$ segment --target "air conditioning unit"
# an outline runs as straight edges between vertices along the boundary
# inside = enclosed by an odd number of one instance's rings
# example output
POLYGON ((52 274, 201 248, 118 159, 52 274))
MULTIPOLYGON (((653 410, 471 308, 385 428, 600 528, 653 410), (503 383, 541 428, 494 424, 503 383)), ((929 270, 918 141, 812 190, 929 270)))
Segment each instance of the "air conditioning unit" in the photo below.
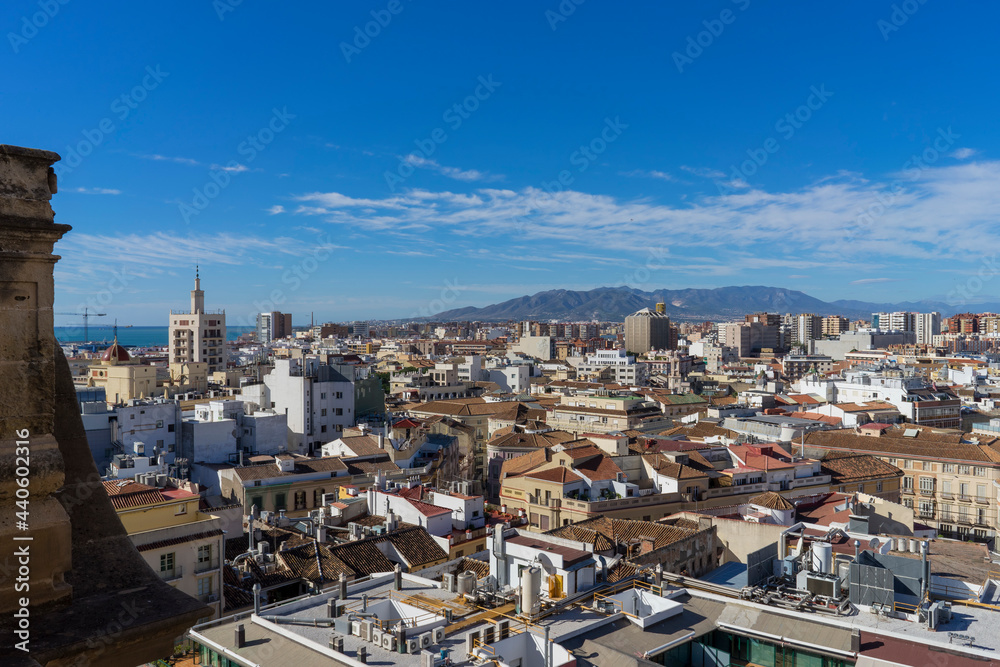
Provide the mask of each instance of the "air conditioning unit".
POLYGON ((361 622, 357 621, 353 621, 351 624, 351 634, 355 636, 361 636, 361 622))
POLYGON ((219 598, 218 594, 211 594, 207 596, 207 601, 210 603, 218 602, 219 598))
POLYGON ((406 639, 406 652, 410 654, 417 654, 420 650, 420 643, 419 638, 413 637, 406 639))
POLYGON ((432 643, 432 633, 428 632, 423 633, 419 636, 421 648, 425 648, 429 647, 432 643))
POLYGON ((383 634, 381 630, 376 629, 372 631, 371 640, 373 644, 380 645, 382 644, 383 634))
POLYGON ((383 649, 390 651, 395 651, 396 647, 396 637, 390 632, 386 632, 382 634, 382 640, 381 645, 383 649))
POLYGON ((438 644, 444 641, 445 635, 445 630, 443 626, 441 626, 433 629, 433 643, 438 644))
POLYGON ((369 621, 361 621, 361 628, 360 637, 364 640, 369 642, 372 640, 373 624, 369 621))
POLYGON ((451 592, 456 592, 456 575, 446 573, 443 577, 442 582, 442 586, 443 590, 451 592))

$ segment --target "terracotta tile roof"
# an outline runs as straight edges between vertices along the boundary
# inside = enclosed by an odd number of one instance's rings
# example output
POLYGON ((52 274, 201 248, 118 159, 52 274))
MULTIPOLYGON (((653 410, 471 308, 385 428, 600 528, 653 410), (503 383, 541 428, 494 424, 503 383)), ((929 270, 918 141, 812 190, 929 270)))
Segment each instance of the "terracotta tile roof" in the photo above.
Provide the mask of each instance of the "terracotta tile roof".
POLYGON ((838 485, 903 476, 903 471, 897 467, 871 455, 842 452, 831 452, 822 460, 822 473, 831 475, 831 484, 838 485))
POLYGON ((423 515, 428 517, 441 515, 442 514, 451 514, 452 510, 446 508, 440 507, 418 500, 407 498, 407 500, 411 506, 423 515))
POLYGON ((509 432, 505 434, 496 434, 487 442, 487 446, 497 448, 509 447, 520 448, 546 448, 578 439, 575 435, 561 430, 554 430, 540 433, 509 432))
POLYGON ((649 463, 654 470, 661 475, 675 479, 703 479, 708 477, 705 473, 692 467, 674 462, 661 454, 657 453, 651 454, 644 454, 642 458, 649 463))
POLYGON ((623 472, 619 466, 608 456, 602 453, 602 455, 594 457, 573 465, 573 469, 591 481, 607 480, 616 479, 618 475, 623 472))
POLYGON ((608 583, 616 583, 634 576, 639 572, 640 566, 628 562, 624 560, 618 560, 608 572, 608 583))
POLYGON ((627 546, 639 542, 644 538, 653 540, 653 548, 658 549, 690 536, 694 531, 681 527, 666 525, 657 522, 626 519, 614 519, 602 516, 575 524, 579 527, 595 530, 603 535, 611 542, 619 546, 627 546))
POLYGON ((501 478, 508 476, 518 475, 551 461, 551 451, 546 448, 541 448, 532 452, 503 461, 501 472, 501 478))
POLYGON ((411 571, 421 569, 435 562, 448 559, 448 554, 430 535, 423 527, 414 527, 412 528, 398 529, 383 536, 372 538, 375 543, 386 541, 392 544, 396 551, 405 561, 411 571))
POLYGON ((371 461, 371 460, 364 461, 352 458, 343 460, 347 468, 348 473, 352 475, 370 475, 377 471, 390 472, 395 472, 401 469, 387 456, 380 460, 371 461))
POLYGON ((341 437, 340 439, 353 454, 355 456, 376 456, 385 452, 385 450, 379 447, 377 437, 367 434, 364 435, 354 435, 341 437))
POLYGON ((381 541, 383 536, 378 536, 327 547, 331 553, 354 572, 356 576, 362 576, 380 572, 388 572, 394 570, 394 565, 379 549, 376 541, 381 541))
POLYGON ((460 560, 457 566, 457 572, 473 571, 479 579, 486 578, 489 574, 489 563, 477 559, 465 557, 460 560))
POLYGON ((779 494, 771 491, 768 491, 753 497, 749 499, 749 503, 770 509, 777 510, 793 510, 795 506, 779 494))
POLYGON ((563 484, 579 481, 583 479, 568 468, 561 466, 554 467, 539 471, 530 471, 520 476, 543 481, 548 481, 563 484))
POLYGON ((411 407, 409 411, 419 416, 434 414, 456 416, 485 416, 497 414, 510 407, 507 402, 488 402, 481 398, 475 399, 462 399, 433 401, 411 407))
POLYGON ((164 496, 160 489, 128 480, 112 480, 103 482, 103 486, 108 493, 112 504, 116 510, 126 509, 156 504, 170 500, 170 498, 164 496))
POLYGON ((242 482, 318 472, 345 472, 348 468, 339 457, 314 458, 303 456, 293 456, 294 466, 292 471, 282 471, 274 461, 261 464, 238 466, 232 468, 242 482))
POLYGON ((613 551, 615 545, 608 537, 594 529, 581 526, 577 524, 566 525, 549 531, 545 533, 559 537, 593 545, 595 553, 609 551, 613 551))
POLYGON ((574 461, 595 456, 601 456, 605 454, 603 450, 587 440, 584 444, 570 446, 564 449, 562 453, 574 459, 574 461))
POLYGON ((836 449, 890 456, 896 456, 919 459, 938 459, 984 463, 1000 463, 1000 451, 995 440, 991 439, 987 444, 975 444, 963 441, 964 434, 958 431, 924 428, 911 424, 890 426, 880 437, 863 436, 850 429, 818 431, 807 434, 805 438, 806 444, 821 449, 836 449), (907 429, 915 433, 913 437, 903 437, 907 429))
POLYGON ((839 417, 824 415, 812 412, 795 411, 788 414, 789 417, 806 419, 823 422, 835 426, 840 426, 843 420, 839 417))
POLYGON ((223 535, 221 528, 216 530, 206 531, 190 535, 177 537, 144 544, 136 547, 139 552, 144 552, 168 547, 205 539, 215 538, 223 535))
POLYGON ((321 581, 321 574, 324 581, 337 581, 341 573, 351 579, 356 573, 341 560, 334 555, 328 546, 319 544, 319 567, 317 563, 317 544, 313 540, 283 551, 277 552, 276 557, 290 572, 296 576, 313 581, 321 581))
POLYGON ((721 427, 713 423, 705 421, 700 421, 692 425, 682 425, 663 431, 658 434, 662 436, 683 435, 689 438, 703 438, 715 436, 729 437, 733 435, 732 431, 721 427))

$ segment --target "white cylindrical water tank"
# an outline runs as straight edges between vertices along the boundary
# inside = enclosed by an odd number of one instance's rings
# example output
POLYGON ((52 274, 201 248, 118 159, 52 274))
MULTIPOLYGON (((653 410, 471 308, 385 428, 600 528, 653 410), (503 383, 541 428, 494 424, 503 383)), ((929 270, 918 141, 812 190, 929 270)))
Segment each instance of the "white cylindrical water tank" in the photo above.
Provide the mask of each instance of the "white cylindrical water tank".
POLYGON ((909 549, 911 553, 918 553, 918 541, 915 539, 909 539, 909 549))
POLYGON ((832 544, 825 542, 814 542, 811 547, 812 559, 812 566, 813 570, 821 573, 830 574, 832 570, 832 544))
POLYGON ((458 584, 458 594, 469 594, 474 593, 477 580, 477 577, 475 573, 471 571, 467 571, 459 574, 457 578, 458 584))
POLYGON ((540 568, 536 567, 530 567, 523 570, 521 574, 521 609, 522 613, 529 614, 537 613, 540 604, 541 572, 540 568))

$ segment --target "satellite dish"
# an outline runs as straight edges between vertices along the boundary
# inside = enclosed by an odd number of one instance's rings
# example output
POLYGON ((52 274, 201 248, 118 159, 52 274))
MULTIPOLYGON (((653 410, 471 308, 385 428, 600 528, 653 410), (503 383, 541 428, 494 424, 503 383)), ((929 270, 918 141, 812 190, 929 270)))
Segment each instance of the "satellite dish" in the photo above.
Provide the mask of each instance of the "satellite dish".
POLYGON ((880 541, 876 538, 872 538, 869 542, 868 546, 869 546, 870 549, 877 550, 880 545, 880 541))

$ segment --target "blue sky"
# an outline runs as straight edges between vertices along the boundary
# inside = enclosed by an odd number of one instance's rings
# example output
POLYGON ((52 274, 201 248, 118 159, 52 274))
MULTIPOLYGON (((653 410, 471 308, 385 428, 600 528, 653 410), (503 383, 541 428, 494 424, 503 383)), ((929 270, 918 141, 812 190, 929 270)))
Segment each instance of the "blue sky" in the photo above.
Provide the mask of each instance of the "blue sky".
POLYGON ((231 325, 246 321, 260 308, 291 311, 296 321, 413 316, 465 305, 483 305, 547 288, 583 289, 626 283, 646 289, 758 284, 797 288, 819 298, 896 301, 964 294, 992 299, 1000 283, 992 283, 1000 170, 994 76, 999 46, 992 32, 999 11, 991 5, 935 2, 765 3, 755 0, 694 3, 524 2, 446 4, 408 0, 349 3, 204 0, 161 5, 8 0, 0 10, 4 94, 0 107, 4 143, 52 149, 63 155, 56 218, 75 227, 58 246, 57 311, 76 311, 91 303, 127 324, 166 324, 166 309, 186 306, 195 263, 199 264, 209 307, 227 309, 231 325))

